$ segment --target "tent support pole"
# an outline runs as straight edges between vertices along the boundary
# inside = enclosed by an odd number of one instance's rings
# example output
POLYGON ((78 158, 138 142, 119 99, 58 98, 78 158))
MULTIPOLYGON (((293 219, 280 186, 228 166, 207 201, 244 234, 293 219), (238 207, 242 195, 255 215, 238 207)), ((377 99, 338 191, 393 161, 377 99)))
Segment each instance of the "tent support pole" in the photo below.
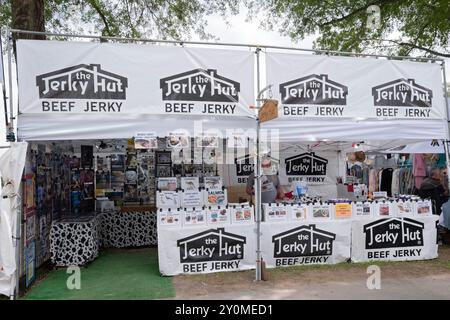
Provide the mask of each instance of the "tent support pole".
POLYGON ((10 134, 10 133, 14 134, 14 127, 13 98, 13 87, 12 66, 12 41, 13 41, 11 29, 8 29, 7 34, 7 45, 8 65, 9 97, 9 113, 10 111, 9 118, 10 116, 9 123, 9 127, 6 128, 7 132, 6 133, 8 138, 10 134))
MULTIPOLYGON (((256 238, 257 242, 256 251, 256 281, 262 281, 261 241, 261 191, 260 152, 260 121, 258 115, 257 120, 256 154, 255 173, 255 202, 256 224, 256 238)), ((259 95, 260 89, 260 58, 259 54, 261 49, 257 47, 256 51, 257 85, 257 91, 259 95)), ((261 101, 257 100, 257 107, 260 107, 260 102, 261 101)))
POLYGON ((447 186, 450 191, 450 157, 448 145, 450 138, 449 129, 450 131, 449 124, 450 124, 449 109, 447 95, 446 82, 445 61, 442 61, 442 65, 441 65, 443 76, 443 86, 445 111, 447 123, 446 124, 447 133, 447 137, 444 141, 444 147, 446 158, 447 176, 448 184, 447 186))

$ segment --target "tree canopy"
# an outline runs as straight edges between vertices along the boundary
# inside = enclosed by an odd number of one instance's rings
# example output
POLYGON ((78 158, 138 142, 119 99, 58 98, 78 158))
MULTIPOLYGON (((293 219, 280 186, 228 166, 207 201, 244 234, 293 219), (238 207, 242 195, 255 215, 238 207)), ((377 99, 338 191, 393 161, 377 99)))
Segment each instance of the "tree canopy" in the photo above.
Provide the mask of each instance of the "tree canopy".
POLYGON ((314 43, 315 49, 336 50, 356 52, 393 54, 405 56, 416 55, 450 57, 450 2, 446 0, 341 0, 338 1, 325 0, 247 0, 247 5, 250 9, 250 17, 265 16, 263 26, 268 29, 278 30, 281 34, 289 36, 294 40, 301 40, 310 35, 319 35, 314 43), (372 29, 366 27, 371 14, 368 8, 374 5, 379 7, 379 27, 372 29))
POLYGON ((170 39, 181 40, 195 33, 204 39, 213 37, 206 32, 207 21, 206 17, 213 13, 219 13, 225 17, 229 14, 233 14, 237 12, 240 0, 107 0, 13 0, 0 2, 0 27, 10 26, 38 31, 32 22, 40 19, 39 14, 43 14, 44 25, 42 29, 48 32, 61 33, 83 33, 107 36, 130 37, 136 38, 143 37, 155 37, 163 39, 170 39), (31 26, 35 28, 26 28, 31 26))

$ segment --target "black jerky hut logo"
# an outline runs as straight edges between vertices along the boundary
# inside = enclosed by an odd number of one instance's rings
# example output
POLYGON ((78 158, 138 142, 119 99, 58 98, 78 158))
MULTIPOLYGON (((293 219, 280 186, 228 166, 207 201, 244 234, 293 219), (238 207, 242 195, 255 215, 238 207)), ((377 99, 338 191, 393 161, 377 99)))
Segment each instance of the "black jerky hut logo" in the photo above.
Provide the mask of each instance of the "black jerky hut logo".
POLYGON ((415 220, 407 218, 390 218, 388 219, 381 219, 365 225, 363 230, 366 235, 366 249, 378 249, 417 246, 423 246, 423 234, 424 224, 415 220))
POLYGON ((327 78, 329 76, 325 74, 316 75, 318 74, 311 74, 311 75, 280 84, 279 89, 283 104, 316 105, 346 105, 346 99, 348 94, 348 90, 347 86, 338 83, 327 78))
POLYGON ((253 158, 249 155, 245 155, 245 156, 238 158, 235 159, 236 169, 236 175, 239 176, 248 176, 253 173, 254 169, 254 167, 253 158))
POLYGON ((328 160, 325 159, 318 156, 313 152, 309 153, 305 153, 287 158, 285 160, 286 171, 286 175, 302 176, 315 175, 326 175, 326 172, 328 160))
POLYGON ((372 88, 372 94, 374 101, 374 105, 377 106, 422 107, 432 107, 432 99, 433 95, 431 90, 415 83, 414 79, 407 79, 401 78, 396 80, 379 85, 372 88))
POLYGON ((39 95, 41 99, 109 99, 122 100, 126 99, 126 89, 128 85, 127 78, 101 69, 101 64, 82 64, 70 67, 43 74, 36 77, 36 84, 39 89, 39 95))
POLYGON ((274 244, 274 258, 283 258, 307 256, 317 256, 332 255, 333 242, 337 236, 333 233, 316 228, 316 225, 313 224, 309 225, 305 225, 277 234, 272 237, 272 241, 274 244))
POLYGON ((243 259, 244 255, 244 244, 246 244, 246 237, 226 232, 225 232, 224 228, 219 228, 215 229, 210 229, 200 233, 178 240, 177 245, 180 249, 180 263, 192 263, 208 261, 215 261, 238 260, 243 259))
POLYGON ((217 70, 207 69, 195 69, 179 74, 164 78, 160 80, 160 87, 162 90, 162 100, 193 101, 233 102, 237 103, 239 100, 240 84, 237 82, 224 77, 217 74, 217 70))

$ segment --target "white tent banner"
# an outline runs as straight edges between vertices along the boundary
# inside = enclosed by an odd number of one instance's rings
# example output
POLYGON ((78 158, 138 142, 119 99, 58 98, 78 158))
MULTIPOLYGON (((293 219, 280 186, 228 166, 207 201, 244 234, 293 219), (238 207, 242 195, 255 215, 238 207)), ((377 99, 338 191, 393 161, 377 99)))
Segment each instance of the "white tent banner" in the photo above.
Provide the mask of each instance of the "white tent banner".
POLYGON ((360 118, 383 119, 439 119, 446 118, 446 110, 444 104, 441 68, 440 64, 367 58, 344 57, 319 55, 306 55, 268 52, 266 56, 267 74, 267 83, 274 85, 274 97, 280 101, 280 116, 295 119, 315 117, 320 118, 360 118))
POLYGON ((347 261, 350 257, 351 235, 351 220, 329 221, 310 221, 300 222, 266 222, 262 223, 262 239, 261 241, 263 258, 266 262, 267 267, 278 267, 311 264, 333 264, 347 261))
POLYGON ((177 228, 169 227, 164 227, 158 228, 158 254, 160 271, 162 275, 194 274, 220 272, 227 271, 247 270, 255 268, 255 244, 256 236, 254 232, 254 223, 249 224, 237 225, 226 225, 219 227, 210 226, 177 228))
POLYGON ((244 117, 254 117, 254 111, 248 108, 254 101, 254 53, 248 50, 230 50, 148 45, 24 40, 19 40, 17 46, 18 53, 19 117, 19 136, 33 138, 40 135, 39 129, 34 129, 33 124, 45 118, 56 139, 69 128, 83 136, 103 123, 112 127, 118 126, 119 130, 134 118, 146 118, 150 115, 171 116, 173 122, 193 116, 192 120, 244 117))
POLYGON ((437 233, 436 224, 439 218, 437 215, 421 217, 416 216, 397 218, 397 217, 377 219, 366 219, 354 220, 352 223, 352 261, 359 262, 374 260, 393 260, 397 261, 416 260, 421 260, 437 258, 438 254, 437 233))

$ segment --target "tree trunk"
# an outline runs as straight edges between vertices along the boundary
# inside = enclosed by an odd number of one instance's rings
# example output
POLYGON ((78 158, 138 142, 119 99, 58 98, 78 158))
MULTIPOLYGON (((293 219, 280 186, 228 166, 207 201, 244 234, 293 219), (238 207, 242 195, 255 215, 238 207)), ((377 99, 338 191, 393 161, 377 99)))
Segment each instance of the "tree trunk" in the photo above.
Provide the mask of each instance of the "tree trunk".
MULTIPOLYGON (((45 32, 45 19, 44 0, 11 0, 12 20, 11 28, 16 29, 45 32)), ((19 34, 16 33, 12 35, 14 40, 20 39, 37 39, 41 40, 45 39, 45 35, 19 34)), ((16 46, 14 41, 14 55, 16 55, 16 46)))

